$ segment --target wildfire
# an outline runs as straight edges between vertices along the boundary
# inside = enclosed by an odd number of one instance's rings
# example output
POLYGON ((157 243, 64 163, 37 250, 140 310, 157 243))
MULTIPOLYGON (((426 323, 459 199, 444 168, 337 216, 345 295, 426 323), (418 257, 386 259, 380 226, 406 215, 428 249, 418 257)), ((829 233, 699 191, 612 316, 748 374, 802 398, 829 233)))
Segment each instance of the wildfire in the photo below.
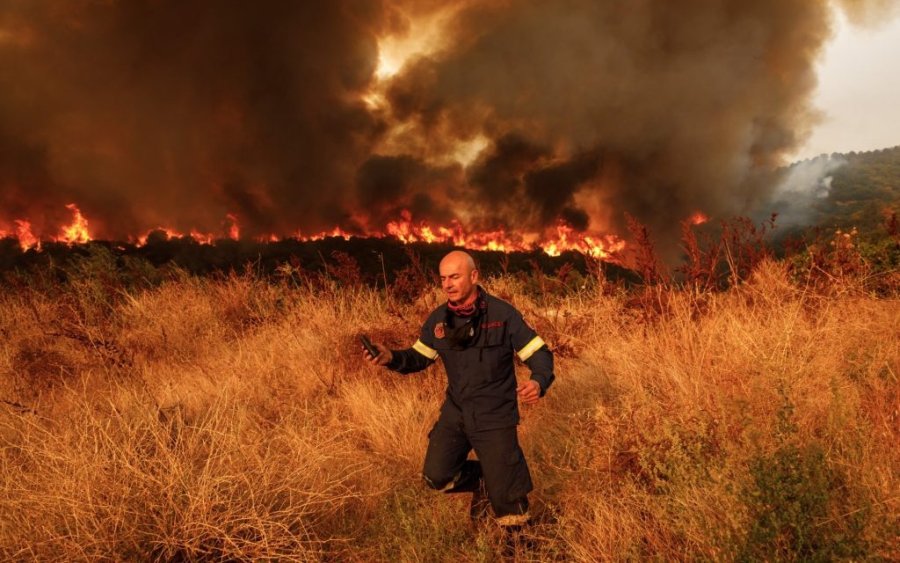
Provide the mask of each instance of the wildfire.
POLYGON ((561 222, 556 227, 554 234, 536 243, 529 242, 520 236, 511 235, 503 229, 472 233, 467 233, 457 221, 448 226, 431 226, 424 222, 418 224, 414 223, 408 211, 404 211, 401 216, 401 220, 388 223, 386 230, 388 235, 396 237, 403 242, 450 243, 456 246, 477 250, 508 252, 513 251, 529 251, 537 247, 551 256, 557 256, 566 251, 574 251, 594 257, 608 259, 624 249, 625 245, 624 241, 612 235, 592 236, 577 232, 573 227, 561 222))
POLYGON ((63 242, 71 244, 81 243, 82 244, 92 241, 92 238, 88 229, 88 222, 82 214, 78 207, 74 204, 67 204, 66 208, 73 212, 74 218, 71 224, 63 227, 62 232, 56 239, 57 242, 63 242))
POLYGON ((573 227, 561 222, 556 226, 557 234, 556 240, 542 245, 542 249, 550 256, 558 256, 563 251, 576 251, 596 258, 607 259, 612 257, 624 250, 626 242, 613 235, 605 235, 593 236, 577 233, 573 227))
POLYGON ((709 217, 703 213, 699 211, 697 211, 690 216, 688 220, 689 224, 696 226, 701 225, 709 221, 709 217))
MULTIPOLYGON (((613 235, 602 235, 582 233, 562 222, 541 238, 533 234, 529 237, 507 232, 504 228, 482 231, 468 231, 456 220, 447 225, 436 225, 421 221, 415 221, 409 211, 404 210, 398 220, 388 222, 383 231, 374 231, 361 234, 348 232, 339 227, 313 234, 304 234, 299 231, 290 238, 301 241, 316 241, 331 237, 339 237, 348 240, 353 237, 394 238, 406 244, 414 243, 445 244, 475 250, 506 252, 517 251, 528 252, 539 249, 551 256, 557 256, 566 251, 573 251, 601 259, 612 259, 625 248, 625 242, 613 235)), ((165 227, 156 228, 129 240, 137 246, 144 246, 154 239, 172 240, 189 239, 199 244, 210 244, 223 238, 238 240, 240 236, 240 227, 237 215, 228 213, 224 226, 224 236, 192 230, 188 233, 165 227)), ((61 234, 51 238, 55 241, 70 244, 83 244, 93 240, 87 220, 75 204, 68 204, 67 208, 73 213, 72 223, 61 228, 61 234)), ((10 230, 0 230, 0 238, 16 238, 23 250, 33 249, 41 250, 41 238, 34 234, 30 222, 20 219, 13 222, 14 228, 10 230)), ((283 238, 273 234, 258 238, 258 242, 277 242, 283 238)))
POLYGON ((320 233, 309 236, 303 236, 299 230, 296 237, 300 241, 315 241, 322 240, 326 238, 341 238, 348 240, 354 236, 336 226, 332 231, 324 231, 320 233))
POLYGON ((33 235, 30 222, 22 220, 17 220, 14 222, 16 226, 15 231, 15 235, 23 249, 24 250, 34 247, 40 250, 40 242, 38 238, 33 235))
MULTIPOLYGON (((60 234, 50 238, 56 242, 61 242, 69 244, 83 244, 91 241, 92 237, 88 228, 88 222, 76 204, 67 204, 66 208, 72 212, 73 216, 72 223, 61 228, 60 234)), ((34 234, 31 222, 23 219, 15 219, 12 230, 0 229, 0 238, 15 238, 24 252, 30 249, 41 250, 41 239, 34 234)))
POLYGON ((7 238, 15 238, 24 252, 32 248, 40 249, 40 241, 32 232, 31 222, 23 220, 14 220, 12 230, 0 229, 0 239, 7 238))
POLYGON ((240 230, 237 218, 234 214, 226 214, 226 218, 230 221, 230 225, 228 229, 228 237, 233 240, 238 240, 240 237, 240 230))

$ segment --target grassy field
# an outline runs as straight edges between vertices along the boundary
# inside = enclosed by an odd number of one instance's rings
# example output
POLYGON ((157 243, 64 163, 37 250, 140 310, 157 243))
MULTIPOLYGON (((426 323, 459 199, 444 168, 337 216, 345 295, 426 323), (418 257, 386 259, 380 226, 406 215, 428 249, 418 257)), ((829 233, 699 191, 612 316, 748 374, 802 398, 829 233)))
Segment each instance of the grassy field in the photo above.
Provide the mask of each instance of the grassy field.
MULTIPOLYGON (((427 434, 442 398, 445 381, 441 365, 407 377, 364 365, 354 337, 360 330, 395 347, 409 346, 439 293, 404 302, 386 292, 326 279, 265 281, 248 274, 204 280, 177 273, 146 287, 125 286, 95 267, 69 272, 65 284, 5 289, 0 300, 0 560, 190 560, 496 561, 502 538, 493 525, 470 526, 466 498, 430 492, 419 481, 427 434)), ((530 546, 519 546, 519 560, 583 561, 632 559, 721 560, 899 559, 900 550, 900 300, 876 295, 849 281, 814 288, 791 276, 783 263, 763 262, 746 281, 722 292, 650 288, 637 295, 593 280, 571 291, 539 293, 517 276, 488 279, 486 289, 516 304, 556 352, 557 383, 536 407, 524 408, 520 434, 536 485, 530 546)))

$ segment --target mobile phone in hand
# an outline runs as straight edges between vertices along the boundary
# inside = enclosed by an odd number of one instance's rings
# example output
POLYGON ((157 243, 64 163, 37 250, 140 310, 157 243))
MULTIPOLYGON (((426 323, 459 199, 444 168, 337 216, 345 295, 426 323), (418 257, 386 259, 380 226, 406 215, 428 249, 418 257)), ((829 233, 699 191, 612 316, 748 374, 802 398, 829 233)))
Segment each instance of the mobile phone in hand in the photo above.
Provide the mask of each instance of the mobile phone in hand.
POLYGON ((364 335, 359 335, 359 339, 365 348, 372 357, 373 358, 377 358, 381 353, 376 349, 368 338, 364 335))

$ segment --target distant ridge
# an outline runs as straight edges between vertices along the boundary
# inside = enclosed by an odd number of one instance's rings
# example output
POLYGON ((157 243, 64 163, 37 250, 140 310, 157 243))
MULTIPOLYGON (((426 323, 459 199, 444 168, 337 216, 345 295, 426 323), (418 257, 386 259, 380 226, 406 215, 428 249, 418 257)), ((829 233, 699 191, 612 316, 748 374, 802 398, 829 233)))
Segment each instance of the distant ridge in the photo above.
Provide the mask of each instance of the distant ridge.
POLYGON ((835 165, 828 172, 829 178, 827 188, 822 197, 811 199, 807 210, 808 214, 805 222, 807 226, 828 229, 847 229, 856 227, 863 236, 883 236, 885 215, 891 212, 900 212, 900 146, 871 151, 824 154, 818 157, 797 162, 786 168, 789 171, 799 166, 823 165, 827 162, 835 165))

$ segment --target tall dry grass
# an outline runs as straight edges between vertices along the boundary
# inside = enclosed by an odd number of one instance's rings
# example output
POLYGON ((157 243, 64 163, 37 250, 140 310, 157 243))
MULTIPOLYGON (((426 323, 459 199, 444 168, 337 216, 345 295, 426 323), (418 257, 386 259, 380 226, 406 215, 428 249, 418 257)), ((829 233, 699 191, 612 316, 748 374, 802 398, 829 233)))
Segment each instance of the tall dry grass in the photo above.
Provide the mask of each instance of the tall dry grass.
MULTIPOLYGON (((465 498, 436 494, 421 487, 419 473, 427 435, 443 395, 444 375, 440 365, 408 378, 363 365, 354 336, 361 331, 398 348, 412 342, 436 295, 405 305, 372 289, 330 283, 269 283, 244 275, 208 281, 179 275, 155 288, 122 288, 87 275, 70 279, 66 290, 8 292, 0 297, 0 487, 0 558, 14 560, 226 560, 495 561, 502 539, 494 527, 468 525, 465 498)), ((711 559, 715 560, 900 558, 900 411, 900 301, 874 297, 856 287, 822 293, 793 282, 782 264, 765 261, 747 282, 723 293, 660 289, 639 299, 597 282, 562 296, 534 294, 513 276, 489 280, 487 289, 515 303, 557 352, 557 383, 537 406, 524 409, 520 434, 536 484, 530 545, 518 547, 521 560, 711 559)))

